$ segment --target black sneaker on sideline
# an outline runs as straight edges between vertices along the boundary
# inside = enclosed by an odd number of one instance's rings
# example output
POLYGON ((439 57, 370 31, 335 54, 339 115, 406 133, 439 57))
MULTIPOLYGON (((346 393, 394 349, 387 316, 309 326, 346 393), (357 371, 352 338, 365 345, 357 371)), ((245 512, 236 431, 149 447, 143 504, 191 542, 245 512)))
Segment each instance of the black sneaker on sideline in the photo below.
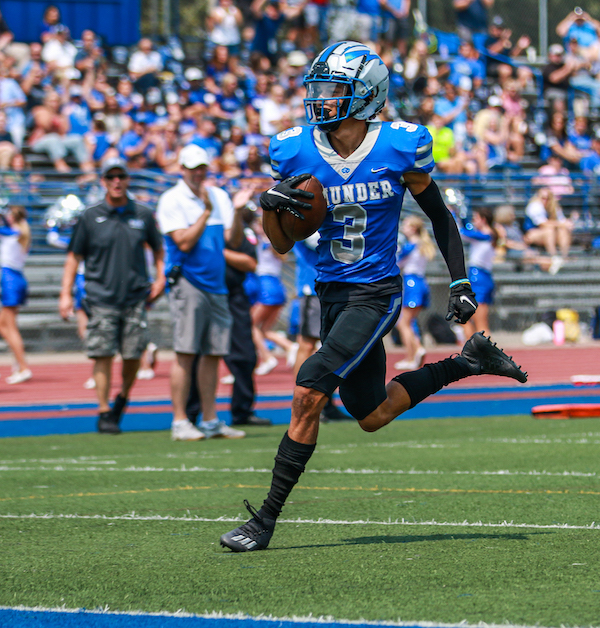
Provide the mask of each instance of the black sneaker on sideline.
POLYGON ((492 374, 512 378, 522 383, 527 382, 527 373, 522 371, 521 367, 517 366, 510 356, 507 356, 501 348, 500 348, 481 332, 477 332, 466 342, 462 350, 461 355, 467 362, 471 370, 473 375, 492 374))
POLYGON ((234 417, 232 420, 232 425, 235 426, 241 425, 260 426, 272 426, 272 421, 266 418, 260 417, 253 414, 242 420, 236 420, 234 417))
POLYGON ((119 428, 119 424, 118 419, 115 418, 111 411, 99 413, 99 417, 97 425, 98 432, 104 434, 111 434, 116 435, 121 433, 121 429, 119 428))
POLYGON ((234 552, 254 551, 266 549, 271 539, 275 528, 276 520, 260 516, 256 510, 251 506, 247 500, 244 500, 244 505, 252 516, 250 520, 241 526, 221 536, 220 541, 221 546, 230 548, 234 552))
POLYGON ((338 407, 333 404, 327 404, 321 412, 319 417, 321 424, 330 421, 346 421, 353 420, 353 418, 344 412, 338 407))
POLYGON ((128 399, 123 397, 119 392, 115 398, 111 412, 118 424, 119 420, 120 421, 122 414, 126 407, 128 403, 128 399))

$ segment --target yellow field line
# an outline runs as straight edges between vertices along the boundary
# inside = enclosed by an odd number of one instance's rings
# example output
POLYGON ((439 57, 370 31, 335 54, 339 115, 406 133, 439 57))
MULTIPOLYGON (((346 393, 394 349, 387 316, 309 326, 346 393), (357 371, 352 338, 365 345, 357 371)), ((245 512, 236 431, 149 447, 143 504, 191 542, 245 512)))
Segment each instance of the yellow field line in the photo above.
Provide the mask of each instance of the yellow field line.
MULTIPOLYGON (((481 489, 425 488, 406 487, 402 488, 372 487, 333 487, 297 486, 295 490, 324 491, 352 491, 375 492, 414 493, 442 493, 465 494, 516 494, 591 495, 596 496, 600 495, 600 491, 587 491, 581 490, 575 491, 568 489, 561 490, 539 489, 530 490, 526 489, 486 490, 481 489)), ((192 486, 170 487, 166 488, 130 490, 107 492, 83 492, 54 495, 34 495, 15 497, 8 497, 0 498, 0 502, 81 497, 112 496, 116 495, 162 493, 180 491, 211 490, 221 490, 229 488, 248 489, 258 489, 269 490, 267 485, 254 485, 232 484, 234 485, 192 486)))

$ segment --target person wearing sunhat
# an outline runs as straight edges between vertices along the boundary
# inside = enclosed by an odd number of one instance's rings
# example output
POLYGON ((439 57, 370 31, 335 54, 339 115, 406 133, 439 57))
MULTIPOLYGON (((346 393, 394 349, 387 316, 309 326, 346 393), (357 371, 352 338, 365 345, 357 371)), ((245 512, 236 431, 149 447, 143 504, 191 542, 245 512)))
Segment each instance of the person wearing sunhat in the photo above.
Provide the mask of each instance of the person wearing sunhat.
POLYGON ((130 179, 126 162, 119 157, 105 160, 100 173, 101 179, 106 191, 104 199, 84 211, 73 233, 64 267, 59 304, 60 315, 66 320, 73 316, 73 303, 72 290, 79 263, 85 260, 85 280, 86 296, 84 305, 89 318, 86 341, 88 357, 94 360, 94 376, 99 407, 98 428, 99 433, 116 434, 121 432, 119 424, 138 371, 140 359, 148 343, 147 305, 157 299, 163 292, 165 283, 162 240, 151 209, 132 199, 127 192, 130 179), (111 408, 109 398, 113 358, 118 351, 122 357, 122 387, 111 408), (146 244, 153 251, 156 280, 149 284, 145 252, 146 244))

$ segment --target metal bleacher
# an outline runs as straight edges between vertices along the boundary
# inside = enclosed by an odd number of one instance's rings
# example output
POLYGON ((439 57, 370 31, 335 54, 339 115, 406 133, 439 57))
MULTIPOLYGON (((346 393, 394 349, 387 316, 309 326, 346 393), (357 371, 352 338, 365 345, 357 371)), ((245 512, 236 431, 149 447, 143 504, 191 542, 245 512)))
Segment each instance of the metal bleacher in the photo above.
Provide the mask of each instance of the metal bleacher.
MULTIPOLYGON (((547 312, 564 306, 576 309, 584 322, 590 319, 595 308, 600 304, 600 250, 592 245, 600 233, 600 185, 597 179, 573 175, 575 194, 563 202, 566 210, 577 209, 583 218, 575 234, 572 259, 554 277, 532 267, 522 268, 511 262, 504 262, 495 266, 496 302, 491 311, 491 325, 494 330, 521 331, 541 318, 547 312)), ((19 315, 19 323, 28 352, 81 350, 82 344, 77 336, 75 321, 63 322, 58 315, 58 298, 65 253, 47 245, 44 215, 48 207, 59 197, 72 193, 90 202, 102 193, 97 184, 78 185, 74 174, 61 175, 50 169, 36 167, 33 180, 31 174, 21 176, 12 172, 0 172, 4 202, 23 205, 27 208, 33 236, 33 247, 26 266, 26 274, 30 287, 30 299, 19 315)), ((509 203, 514 205, 519 218, 523 219, 526 203, 536 190, 531 180, 534 173, 510 168, 475 178, 435 175, 441 189, 452 187, 463 191, 471 208, 509 203)), ((132 176, 131 190, 139 200, 155 207, 158 196, 175 181, 174 177, 142 170, 132 176)), ((432 302, 429 312, 446 312, 448 275, 440 255, 428 267, 428 277, 432 290, 432 302)), ((167 349, 171 342, 171 326, 166 298, 161 298, 148 314, 153 341, 167 349)), ((293 255, 283 273, 289 296, 293 295, 293 255)), ((405 212, 420 211, 408 193, 405 198, 405 212)), ((287 307, 283 312, 279 327, 286 330, 287 307)))

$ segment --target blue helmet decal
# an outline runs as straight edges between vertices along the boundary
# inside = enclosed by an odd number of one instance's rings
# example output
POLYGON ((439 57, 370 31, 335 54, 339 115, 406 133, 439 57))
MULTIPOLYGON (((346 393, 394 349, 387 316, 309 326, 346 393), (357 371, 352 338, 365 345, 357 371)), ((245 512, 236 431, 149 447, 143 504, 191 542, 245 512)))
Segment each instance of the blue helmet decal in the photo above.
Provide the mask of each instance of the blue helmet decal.
POLYGON ((360 56, 366 56, 365 64, 372 60, 376 60, 383 64, 382 59, 376 54, 364 46, 363 48, 359 50, 349 51, 345 52, 344 56, 347 62, 349 62, 360 56))

